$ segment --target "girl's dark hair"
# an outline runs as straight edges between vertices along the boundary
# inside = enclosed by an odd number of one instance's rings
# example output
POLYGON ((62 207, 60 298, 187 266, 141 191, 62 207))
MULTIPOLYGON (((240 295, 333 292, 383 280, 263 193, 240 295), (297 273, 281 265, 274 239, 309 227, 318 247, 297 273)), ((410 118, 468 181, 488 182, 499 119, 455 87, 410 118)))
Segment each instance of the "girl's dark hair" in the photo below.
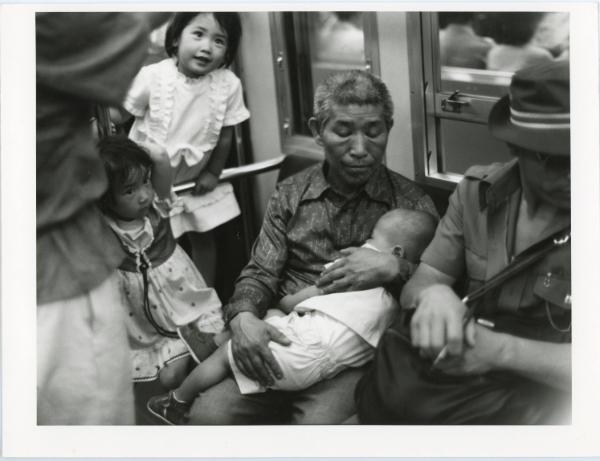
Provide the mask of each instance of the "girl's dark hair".
POLYGON ((496 43, 515 46, 522 46, 527 44, 533 37, 539 24, 543 18, 544 13, 540 12, 508 12, 506 13, 495 13, 490 15, 489 20, 487 35, 493 39, 496 43))
POLYGON ((114 203, 114 193, 122 188, 125 184, 135 181, 139 178, 144 176, 148 171, 152 169, 153 161, 147 152, 140 146, 123 135, 118 135, 114 136, 107 136, 99 141, 98 145, 100 156, 103 161, 108 180, 108 188, 100 199, 99 205, 103 212, 108 212, 114 203))
MULTIPOLYGON (((234 60, 238 49, 242 33, 241 21, 238 12, 213 12, 207 14, 212 14, 217 22, 227 35, 227 48, 224 60, 223 67, 228 67, 234 60)), ((174 14, 168 26, 165 37, 165 49, 168 56, 173 56, 177 54, 178 46, 177 42, 179 41, 183 29, 197 16, 204 12, 183 12, 174 14)))

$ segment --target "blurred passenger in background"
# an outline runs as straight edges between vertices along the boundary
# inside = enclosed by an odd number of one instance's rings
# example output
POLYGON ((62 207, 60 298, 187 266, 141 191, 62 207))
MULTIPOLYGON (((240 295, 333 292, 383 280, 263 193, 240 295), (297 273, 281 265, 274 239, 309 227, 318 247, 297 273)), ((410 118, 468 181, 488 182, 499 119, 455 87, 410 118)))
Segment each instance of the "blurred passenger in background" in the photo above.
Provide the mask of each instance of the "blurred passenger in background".
POLYGON ((438 15, 439 26, 440 58, 441 65, 450 66, 483 69, 487 68, 486 59, 489 51, 493 44, 493 41, 484 38, 476 34, 473 28, 474 14, 469 12, 440 12, 438 15))
POLYGON ((365 58, 364 47, 363 17, 361 12, 351 11, 345 12, 328 12, 322 13, 327 15, 316 35, 317 43, 316 54, 318 61, 349 63, 363 63, 365 58))
POLYGON ((561 12, 547 12, 537 27, 536 33, 533 39, 533 43, 537 46, 547 49, 556 59, 561 59, 568 58, 569 40, 570 33, 569 26, 569 13, 561 12))
POLYGON ((535 44, 533 40, 539 25, 545 13, 533 12, 509 12, 507 13, 495 13, 490 16, 491 23, 490 36, 497 43, 488 53, 487 61, 488 69, 513 72, 523 68, 552 61, 553 57, 549 51, 535 44))
POLYGON ((124 257, 117 239, 102 218, 95 202, 108 186, 89 123, 94 103, 117 105, 121 102, 129 85, 145 58, 149 31, 167 18, 157 13, 37 13, 36 18, 36 109, 37 301, 37 424, 133 424, 134 415, 129 353, 124 319, 125 313, 119 294, 115 269, 124 257))

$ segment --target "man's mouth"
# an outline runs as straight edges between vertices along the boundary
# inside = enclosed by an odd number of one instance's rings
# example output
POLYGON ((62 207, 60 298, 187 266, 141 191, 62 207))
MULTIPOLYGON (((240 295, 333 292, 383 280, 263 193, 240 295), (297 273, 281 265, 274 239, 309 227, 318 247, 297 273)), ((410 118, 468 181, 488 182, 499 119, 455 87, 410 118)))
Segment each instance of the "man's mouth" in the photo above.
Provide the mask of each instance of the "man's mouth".
POLYGON ((349 170, 360 171, 362 171, 367 170, 371 168, 371 165, 365 164, 345 164, 344 167, 345 168, 349 170))

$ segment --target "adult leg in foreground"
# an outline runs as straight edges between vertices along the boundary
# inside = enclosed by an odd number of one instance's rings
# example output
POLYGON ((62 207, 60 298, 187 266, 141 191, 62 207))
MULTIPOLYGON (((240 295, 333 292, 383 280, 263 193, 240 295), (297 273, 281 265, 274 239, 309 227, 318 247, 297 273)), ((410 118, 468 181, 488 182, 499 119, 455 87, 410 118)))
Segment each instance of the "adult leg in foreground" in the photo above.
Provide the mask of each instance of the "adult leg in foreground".
POLYGON ((134 424, 133 386, 131 376, 131 361, 124 319, 125 309, 122 304, 116 272, 99 286, 85 295, 67 300, 37 306, 37 416, 39 425, 81 425, 88 424, 101 425, 134 424))

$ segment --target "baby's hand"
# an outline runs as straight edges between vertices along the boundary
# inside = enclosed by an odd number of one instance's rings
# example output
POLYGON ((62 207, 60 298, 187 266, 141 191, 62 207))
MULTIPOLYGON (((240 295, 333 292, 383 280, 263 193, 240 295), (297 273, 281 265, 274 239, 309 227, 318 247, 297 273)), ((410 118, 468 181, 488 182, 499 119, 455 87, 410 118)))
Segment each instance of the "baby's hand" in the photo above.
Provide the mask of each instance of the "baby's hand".
POLYGON ((208 171, 204 171, 200 173, 200 174, 196 182, 194 193, 196 195, 201 195, 214 190, 218 183, 218 177, 212 173, 208 171))

